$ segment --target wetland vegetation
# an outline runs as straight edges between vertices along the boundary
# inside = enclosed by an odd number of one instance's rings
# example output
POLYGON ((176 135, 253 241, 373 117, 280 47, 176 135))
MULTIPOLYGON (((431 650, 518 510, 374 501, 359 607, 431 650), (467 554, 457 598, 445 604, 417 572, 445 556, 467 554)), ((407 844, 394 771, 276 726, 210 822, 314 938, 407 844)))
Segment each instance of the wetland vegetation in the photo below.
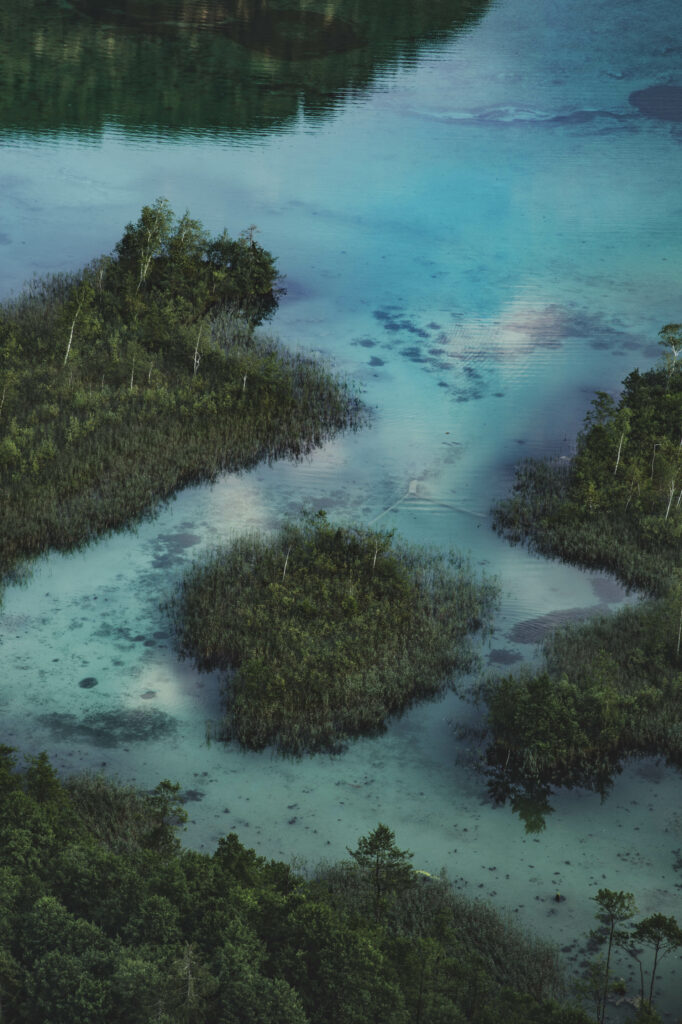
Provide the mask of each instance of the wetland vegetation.
POLYGON ((442 694, 454 674, 470 670, 475 662, 468 636, 488 627, 496 601, 496 586, 489 580, 476 578, 466 561, 455 553, 441 554, 396 543, 391 533, 334 525, 320 512, 284 526, 274 538, 245 537, 209 555, 191 567, 168 606, 180 653, 205 670, 219 669, 225 673, 226 711, 221 734, 255 750, 273 744, 284 753, 337 749, 350 737, 383 731, 387 717, 400 713, 415 702, 442 694))
POLYGON ((619 401, 598 392, 578 439, 576 454, 569 463, 529 461, 519 467, 513 495, 494 509, 494 527, 514 542, 526 541, 540 553, 592 568, 608 569, 626 584, 654 596, 616 614, 560 629, 544 641, 542 669, 489 680, 478 691, 487 703, 491 741, 487 750, 493 792, 502 799, 513 792, 519 800, 518 786, 545 799, 549 786, 587 786, 605 792, 627 756, 651 754, 664 756, 670 764, 682 765, 682 574, 679 563, 682 520, 682 325, 669 323, 659 334, 665 354, 661 365, 644 373, 634 370, 625 380, 619 401))
POLYGON ((359 424, 363 406, 348 383, 308 356, 292 353, 253 331, 275 311, 281 286, 274 258, 256 242, 251 229, 234 240, 225 232, 213 238, 187 214, 177 219, 165 200, 144 208, 136 224, 129 224, 111 256, 99 257, 81 271, 33 281, 22 294, 0 306, 0 580, 16 574, 24 561, 54 549, 67 551, 148 515, 180 488, 280 457, 301 457, 339 430, 359 424))

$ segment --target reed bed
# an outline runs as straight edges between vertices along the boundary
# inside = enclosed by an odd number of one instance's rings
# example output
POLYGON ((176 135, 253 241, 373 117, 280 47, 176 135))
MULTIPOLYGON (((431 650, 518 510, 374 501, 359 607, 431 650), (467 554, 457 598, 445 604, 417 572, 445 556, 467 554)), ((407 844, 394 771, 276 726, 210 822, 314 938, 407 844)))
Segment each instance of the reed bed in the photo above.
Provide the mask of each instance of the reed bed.
POLYGON ((243 538, 206 556, 189 570, 168 606, 180 655, 191 659, 203 670, 221 669, 225 675, 225 713, 221 735, 253 750, 273 744, 279 752, 294 755, 321 750, 338 751, 350 737, 381 733, 389 716, 399 714, 415 702, 440 696, 456 674, 470 670, 476 662, 469 640, 471 633, 487 629, 496 603, 496 588, 492 581, 475 577, 466 561, 454 552, 446 555, 395 543, 390 533, 332 525, 323 514, 308 515, 299 523, 287 523, 272 540, 259 535, 243 538))

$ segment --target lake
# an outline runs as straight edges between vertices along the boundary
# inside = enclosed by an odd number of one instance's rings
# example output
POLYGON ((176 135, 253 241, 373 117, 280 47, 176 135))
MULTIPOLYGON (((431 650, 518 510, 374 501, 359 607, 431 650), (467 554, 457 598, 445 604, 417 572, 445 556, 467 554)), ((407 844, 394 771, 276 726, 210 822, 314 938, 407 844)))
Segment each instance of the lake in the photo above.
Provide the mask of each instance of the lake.
MULTIPOLYGON (((634 891, 641 913, 682 914, 681 875, 672 868, 682 841, 680 775, 649 759, 628 764, 605 803, 580 790, 557 794, 544 832, 530 836, 509 808, 492 808, 476 761, 481 752, 477 712, 454 695, 410 711, 377 739, 357 741, 341 756, 290 761, 206 742, 220 707, 219 682, 175 661, 159 605, 189 561, 208 546, 252 528, 270 529, 303 507, 323 508, 336 519, 391 527, 412 542, 463 548, 479 568, 498 575, 503 594, 494 637, 481 650, 485 666, 534 658, 538 639, 554 621, 631 601, 613 581, 513 550, 490 530, 489 506, 510 487, 515 463, 525 455, 568 455, 595 388, 615 392, 629 369, 652 365, 660 326, 682 318, 679 269, 682 245, 682 8, 676 0, 543 1, 385 0, 314 2, 131 0, 126 3, 4 0, 0 14, 0 287, 6 297, 33 275, 75 268, 112 247, 143 205, 162 195, 216 232, 257 226, 259 242, 276 255, 288 291, 270 328, 290 346, 315 351, 357 382, 374 413, 371 428, 332 441, 303 463, 280 463, 183 492, 151 522, 66 557, 56 554, 38 564, 27 586, 7 590, 1 618, 3 741, 31 753, 45 748, 61 771, 97 768, 148 789, 165 777, 180 781, 190 814, 186 843, 208 851, 229 830, 267 857, 337 859, 381 819, 422 870, 447 872, 464 891, 485 897, 566 948, 568 964, 579 965, 598 887, 634 891)), ((669 960, 659 1003, 669 1016, 680 1013, 681 968, 669 960)))

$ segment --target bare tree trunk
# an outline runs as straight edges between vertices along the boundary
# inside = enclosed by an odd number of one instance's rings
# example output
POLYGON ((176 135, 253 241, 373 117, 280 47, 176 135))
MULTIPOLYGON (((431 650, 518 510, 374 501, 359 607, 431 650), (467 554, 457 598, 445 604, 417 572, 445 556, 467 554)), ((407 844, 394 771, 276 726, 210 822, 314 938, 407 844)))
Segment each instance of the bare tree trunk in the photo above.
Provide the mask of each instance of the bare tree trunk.
POLYGON ((196 376, 196 373, 201 360, 201 356, 199 354, 199 345, 202 331, 203 327, 203 322, 200 326, 198 334, 194 353, 193 362, 193 375, 196 376))
POLYGON ((63 365, 66 365, 70 351, 74 334, 75 326, 81 311, 84 300, 84 292, 79 303, 72 323, 63 365))
POLYGON ((620 439, 617 456, 617 458, 614 470, 614 475, 616 475, 620 460, 622 448, 623 441, 624 439, 625 433, 624 430, 621 434, 620 439))
POLYGON ((676 482, 674 478, 669 485, 669 499, 665 517, 665 522, 667 520, 672 502, 675 492, 675 486, 676 482))

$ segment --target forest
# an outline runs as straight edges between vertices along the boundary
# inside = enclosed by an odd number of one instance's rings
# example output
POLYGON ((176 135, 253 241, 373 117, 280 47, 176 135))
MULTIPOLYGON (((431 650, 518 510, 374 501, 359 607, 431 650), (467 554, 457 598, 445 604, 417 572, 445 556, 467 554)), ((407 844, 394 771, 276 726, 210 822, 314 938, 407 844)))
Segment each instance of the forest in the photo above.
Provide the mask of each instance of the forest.
POLYGON ((226 709, 220 735, 257 751, 272 743, 283 753, 298 755, 306 751, 338 750, 349 737, 383 732, 386 720, 418 701, 440 695, 456 673, 468 672, 477 664, 468 637, 489 627, 498 592, 493 580, 477 579, 465 559, 454 552, 442 554, 397 543, 390 532, 334 524, 321 512, 304 515, 299 522, 287 522, 274 537, 247 536, 209 554, 190 568, 167 606, 180 654, 193 660, 200 669, 224 672, 226 709))
POLYGON ((363 406, 350 384, 304 354, 292 353, 253 330, 274 313, 282 288, 274 258, 256 242, 252 228, 234 240, 225 232, 213 238, 187 213, 177 219, 166 200, 144 207, 137 222, 128 225, 112 254, 96 259, 80 271, 33 280, 21 294, 0 306, 0 581, 20 577, 26 561, 54 549, 69 551, 151 514, 179 488, 214 479, 221 471, 247 469, 262 460, 303 456, 337 431, 363 422, 363 406))
POLYGON ((494 509, 494 527, 514 542, 525 542, 541 553, 587 567, 605 569, 650 597, 615 614, 560 629, 544 642, 540 671, 489 679, 478 688, 478 696, 486 702, 491 739, 486 752, 493 792, 500 800, 523 789, 544 800, 550 786, 588 786, 605 794, 626 757, 634 755, 661 755, 670 763, 682 766, 682 577, 679 557, 682 528, 682 324, 668 324, 659 333, 664 355, 660 366, 643 373, 635 369, 625 380, 619 401, 599 391, 577 439, 576 454, 568 463, 529 461, 519 468, 513 494, 494 509))
MULTIPOLYGON (((44 753, 19 764, 13 750, 4 746, 0 752, 0 998, 3 1019, 14 1024, 102 1024, 251 1024, 465 1024, 587 1024, 591 1017, 567 998, 557 949, 528 934, 486 904, 459 896, 445 877, 433 877, 412 867, 410 851, 400 849, 390 828, 381 823, 366 837, 349 837, 348 860, 299 873, 284 863, 258 857, 232 834, 221 839, 212 855, 182 848, 178 836, 185 816, 175 785, 165 781, 146 794, 91 774, 59 781, 44 753)), ((651 972, 653 945, 647 950, 646 969, 651 972)), ((639 1022, 661 1019, 642 1012, 639 1022)))

